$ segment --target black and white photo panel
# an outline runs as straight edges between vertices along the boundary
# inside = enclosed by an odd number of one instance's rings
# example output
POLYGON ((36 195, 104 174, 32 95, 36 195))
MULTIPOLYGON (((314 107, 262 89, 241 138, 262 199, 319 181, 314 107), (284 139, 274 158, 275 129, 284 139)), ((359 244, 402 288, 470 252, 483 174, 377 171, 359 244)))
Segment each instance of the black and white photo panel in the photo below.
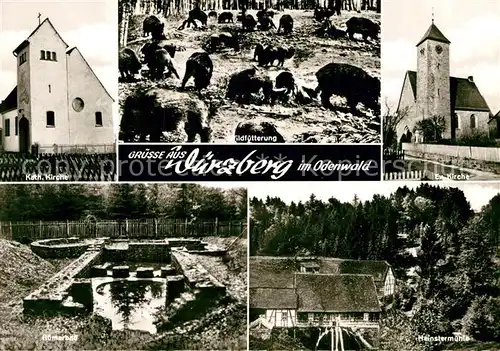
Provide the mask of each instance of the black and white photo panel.
POLYGON ((380 102, 380 50, 381 0, 285 1, 193 1, 187 2, 136 0, 119 0, 119 18, 120 124, 119 141, 124 142, 307 143, 381 143, 380 102))
POLYGON ((0 350, 245 350, 247 346, 247 261, 248 257, 247 220, 247 189, 229 184, 192 183, 176 184, 150 184, 105 183, 101 184, 22 184, 0 185, 0 323, 0 350))
POLYGON ((497 82, 500 77, 500 35, 496 27, 500 21, 500 2, 487 0, 441 1, 426 0, 417 2, 406 0, 384 2, 383 10, 382 73, 383 84, 382 93, 385 180, 500 180, 500 91, 497 82))
POLYGON ((117 71, 118 60, 115 53, 117 45, 116 20, 117 6, 113 0, 91 1, 24 1, 2 0, 0 7, 0 67, 0 115, 1 119, 0 160, 0 181, 111 181, 115 179, 116 147, 114 127, 118 112, 117 71))
POLYGON ((459 350, 500 349, 500 221, 500 184, 464 182, 396 182, 352 183, 326 185, 297 183, 290 192, 290 184, 261 184, 250 187, 249 332, 249 349, 254 350, 294 349, 313 350, 459 350))

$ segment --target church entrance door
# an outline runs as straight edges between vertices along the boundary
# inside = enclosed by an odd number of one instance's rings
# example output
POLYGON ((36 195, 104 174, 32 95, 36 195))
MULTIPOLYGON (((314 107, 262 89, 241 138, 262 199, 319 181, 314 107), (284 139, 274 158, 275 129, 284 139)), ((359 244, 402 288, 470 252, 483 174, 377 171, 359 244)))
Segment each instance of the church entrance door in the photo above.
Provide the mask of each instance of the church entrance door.
POLYGON ((28 153, 30 150, 30 140, 29 125, 29 121, 24 117, 19 120, 19 149, 20 153, 28 153))

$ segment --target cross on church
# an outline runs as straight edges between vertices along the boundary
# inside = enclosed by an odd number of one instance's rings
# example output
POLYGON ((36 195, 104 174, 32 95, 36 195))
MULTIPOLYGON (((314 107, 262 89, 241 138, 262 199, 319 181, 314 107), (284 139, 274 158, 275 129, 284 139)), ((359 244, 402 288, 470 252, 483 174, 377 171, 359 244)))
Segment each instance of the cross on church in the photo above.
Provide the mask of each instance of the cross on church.
POLYGON ((41 23, 41 13, 38 13, 38 15, 37 18, 38 16, 39 26, 41 23))
POLYGON ((432 7, 432 23, 434 23, 434 7, 432 7))

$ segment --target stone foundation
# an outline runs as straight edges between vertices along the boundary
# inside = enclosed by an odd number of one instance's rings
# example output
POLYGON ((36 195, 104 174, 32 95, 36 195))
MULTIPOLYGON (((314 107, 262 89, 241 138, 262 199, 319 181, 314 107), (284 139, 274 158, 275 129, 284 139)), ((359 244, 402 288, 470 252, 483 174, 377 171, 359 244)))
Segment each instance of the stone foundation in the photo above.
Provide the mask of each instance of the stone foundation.
POLYGON ((67 239, 52 239, 42 240, 34 242, 30 245, 32 251, 39 256, 43 258, 76 258, 82 255, 90 247, 91 243, 87 241, 81 241, 77 238, 69 238, 67 239))
POLYGON ((75 315, 91 312, 93 308, 93 298, 92 277, 107 277, 111 280, 116 279, 124 279, 130 277, 130 266, 122 265, 111 266, 111 262, 149 262, 172 263, 161 268, 161 278, 154 278, 154 269, 150 267, 139 267, 136 271, 136 276, 129 279, 146 279, 167 281, 167 302, 171 303, 185 295, 180 309, 196 306, 197 313, 203 310, 213 301, 217 301, 217 297, 225 294, 225 287, 206 271, 189 252, 203 253, 219 255, 223 250, 210 246, 198 239, 174 238, 163 240, 140 242, 116 241, 111 243, 105 238, 94 239, 86 242, 80 242, 77 238, 44 240, 33 243, 32 248, 34 252, 38 251, 44 257, 72 257, 83 250, 82 254, 69 265, 56 274, 38 289, 26 297, 23 301, 24 313, 35 315, 75 315), (112 276, 108 276, 108 271, 112 267, 112 276))
POLYGON ((164 277, 176 275, 176 273, 175 268, 170 265, 166 265, 168 266, 161 267, 161 277, 166 278, 164 277))
POLYGON ((38 289, 26 297, 23 301, 24 313, 27 314, 43 315, 68 314, 78 313, 85 309, 85 305, 78 303, 73 303, 73 298, 72 293, 76 294, 77 298, 86 301, 85 294, 87 280, 78 279, 88 271, 94 262, 99 260, 101 255, 101 251, 87 251, 82 255, 51 278, 38 289), (73 289, 73 284, 77 285, 73 289))

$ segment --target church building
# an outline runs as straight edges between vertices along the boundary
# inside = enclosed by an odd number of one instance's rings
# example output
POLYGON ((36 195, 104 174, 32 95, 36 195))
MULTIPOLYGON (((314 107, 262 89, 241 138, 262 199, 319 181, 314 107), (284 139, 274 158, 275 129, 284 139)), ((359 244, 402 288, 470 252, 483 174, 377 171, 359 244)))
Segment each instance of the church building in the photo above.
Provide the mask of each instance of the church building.
POLYGON ((2 151, 26 153, 36 149, 41 153, 81 152, 98 153, 115 152, 112 107, 114 100, 104 87, 76 46, 70 49, 47 17, 12 53, 17 61, 17 84, 0 105, 0 114, 2 125, 2 151))
POLYGON ((452 140, 471 133, 480 132, 488 133, 488 124, 491 114, 489 107, 474 81, 473 77, 459 78, 450 76, 450 42, 433 22, 423 37, 417 44, 417 71, 407 71, 405 76, 397 110, 400 113, 406 110, 407 115, 400 123, 397 128, 398 141, 407 142, 424 142, 423 137, 415 127, 418 121, 436 116, 444 116, 446 125, 442 138, 452 140))

